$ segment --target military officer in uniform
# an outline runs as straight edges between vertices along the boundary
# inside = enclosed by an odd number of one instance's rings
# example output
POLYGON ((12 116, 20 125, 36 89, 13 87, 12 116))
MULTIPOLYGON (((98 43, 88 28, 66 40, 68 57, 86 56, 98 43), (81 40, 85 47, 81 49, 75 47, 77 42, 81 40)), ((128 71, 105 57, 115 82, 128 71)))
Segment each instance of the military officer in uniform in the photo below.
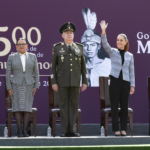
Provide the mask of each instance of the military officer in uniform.
POLYGON ((80 80, 82 76, 82 82, 81 91, 82 91, 86 90, 87 86, 87 72, 84 54, 83 45, 78 43, 74 43, 73 41, 74 37, 74 33, 76 29, 74 24, 69 22, 63 25, 60 29, 60 33, 62 34, 62 37, 65 41, 57 44, 54 44, 52 54, 52 58, 51 77, 52 87, 54 91, 58 92, 59 98, 60 113, 61 121, 61 126, 62 132, 61 137, 80 137, 79 133, 76 133, 76 126, 75 124, 78 111, 79 96, 80 86, 80 80))

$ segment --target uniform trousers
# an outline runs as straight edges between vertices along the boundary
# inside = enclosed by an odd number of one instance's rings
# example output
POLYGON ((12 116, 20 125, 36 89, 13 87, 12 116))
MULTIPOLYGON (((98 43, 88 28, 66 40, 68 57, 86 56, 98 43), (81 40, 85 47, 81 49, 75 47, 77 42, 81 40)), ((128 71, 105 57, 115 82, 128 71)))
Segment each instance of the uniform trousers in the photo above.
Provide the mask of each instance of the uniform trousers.
POLYGON ((119 77, 120 78, 116 78, 112 76, 111 75, 110 86, 110 96, 111 108, 112 124, 112 129, 114 132, 119 131, 118 113, 118 108, 120 103, 121 112, 120 113, 120 120, 121 130, 127 131, 125 130, 127 130, 127 126, 128 110, 128 103, 130 92, 130 82, 126 81, 123 80, 122 75, 121 73, 119 77))
POLYGON ((69 86, 71 87, 59 87, 58 93, 59 95, 59 101, 60 111, 61 125, 62 133, 75 133, 76 131, 76 120, 78 112, 79 98, 79 92, 80 88, 78 87, 73 87, 69 86))

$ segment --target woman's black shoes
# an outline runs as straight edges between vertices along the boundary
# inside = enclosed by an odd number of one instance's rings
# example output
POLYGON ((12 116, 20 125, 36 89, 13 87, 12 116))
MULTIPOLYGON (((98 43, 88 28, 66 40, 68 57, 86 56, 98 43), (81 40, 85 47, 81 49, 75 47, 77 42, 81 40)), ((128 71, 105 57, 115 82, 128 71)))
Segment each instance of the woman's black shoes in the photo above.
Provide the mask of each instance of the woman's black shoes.
POLYGON ((125 131, 121 131, 121 133, 117 131, 115 132, 115 136, 127 136, 125 131), (116 133, 120 133, 121 134, 116 134, 116 133), (122 134, 122 132, 123 132, 123 133, 122 134))
POLYGON ((115 134, 115 136, 121 136, 121 134, 115 134))
POLYGON ((18 131, 17 134, 18 137, 23 137, 22 131, 18 131))
POLYGON ((17 134, 18 137, 29 137, 29 136, 26 130, 22 131, 18 131, 17 134))
POLYGON ((29 136, 26 130, 24 130, 23 133, 23 137, 29 137, 29 136))
POLYGON ((127 136, 125 131, 123 131, 123 134, 121 130, 121 136, 127 136))
POLYGON ((122 134, 115 134, 115 136, 126 136, 128 135, 124 134, 120 133, 122 134))
POLYGON ((120 131, 116 131, 115 134, 115 136, 121 136, 120 131))
POLYGON ((121 136, 128 136, 126 134, 122 134, 121 132, 121 136))

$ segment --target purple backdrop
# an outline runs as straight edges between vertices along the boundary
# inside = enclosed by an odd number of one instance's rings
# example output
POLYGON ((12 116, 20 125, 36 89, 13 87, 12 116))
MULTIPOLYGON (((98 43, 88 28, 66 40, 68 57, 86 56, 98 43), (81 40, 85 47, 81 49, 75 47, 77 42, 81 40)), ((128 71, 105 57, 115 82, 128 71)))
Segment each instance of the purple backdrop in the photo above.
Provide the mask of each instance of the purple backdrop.
MULTIPOLYGON (((32 52, 36 54, 42 53, 44 57, 38 57, 38 61, 41 62, 40 71, 40 75, 50 75, 50 67, 53 44, 63 41, 59 32, 59 29, 62 24, 69 21, 74 23, 77 29, 75 33, 75 42, 81 42, 81 37, 86 29, 86 27, 82 15, 82 9, 87 7, 97 14, 98 22, 105 19, 109 24, 107 31, 108 41, 112 47, 116 47, 116 38, 119 33, 124 33, 128 36, 130 47, 129 51, 134 54, 135 62, 135 71, 136 83, 135 94, 130 97, 129 104, 134 111, 134 123, 147 123, 149 111, 148 106, 147 79, 150 73, 149 64, 150 42, 149 44, 150 22, 148 19, 148 15, 150 12, 150 0, 141 0, 123 1, 117 0, 72 0, 32 0, 19 1, 21 0, 5 1, 0 0, 0 27, 8 27, 7 32, 0 32, 0 36, 8 39, 11 44, 11 51, 7 55, 3 56, 1 54, 0 63, 5 66, 0 71, 0 74, 6 74, 5 64, 7 60, 8 56, 11 52, 16 52, 16 49, 12 39, 12 33, 17 26, 22 27, 27 35, 28 31, 31 27, 35 27, 39 29, 41 36, 41 40, 39 44, 35 46, 29 45, 29 52, 32 52), (139 52, 137 51, 139 46, 139 52)), ((100 111, 99 88, 93 87, 86 90, 86 91, 80 94, 80 107, 82 110, 82 123, 100 123, 100 111)), ((35 96, 34 105, 38 109, 37 116, 37 122, 41 124, 48 123, 49 110, 48 105, 48 94, 47 77, 40 77, 41 85, 35 96)), ((0 77, 0 92, 1 96, 0 111, 0 124, 4 124, 6 112, 5 107, 4 80, 4 77, 0 77)), ((37 40, 37 35, 34 29, 31 35, 31 40, 35 43, 37 40)), ((0 52, 6 47, 2 41, 0 43, 0 52)), ((22 36, 21 31, 17 29, 16 36, 18 38, 22 36)), ((95 29, 98 33, 102 33, 98 23, 95 29)))

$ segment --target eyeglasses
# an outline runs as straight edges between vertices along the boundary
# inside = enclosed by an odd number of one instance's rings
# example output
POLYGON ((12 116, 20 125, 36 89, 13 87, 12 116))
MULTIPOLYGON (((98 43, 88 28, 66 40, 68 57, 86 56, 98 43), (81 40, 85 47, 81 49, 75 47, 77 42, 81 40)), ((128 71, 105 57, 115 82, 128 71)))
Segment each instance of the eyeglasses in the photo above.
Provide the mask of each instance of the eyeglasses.
POLYGON ((15 44, 19 47, 22 47, 20 46, 24 47, 28 44, 15 44))

